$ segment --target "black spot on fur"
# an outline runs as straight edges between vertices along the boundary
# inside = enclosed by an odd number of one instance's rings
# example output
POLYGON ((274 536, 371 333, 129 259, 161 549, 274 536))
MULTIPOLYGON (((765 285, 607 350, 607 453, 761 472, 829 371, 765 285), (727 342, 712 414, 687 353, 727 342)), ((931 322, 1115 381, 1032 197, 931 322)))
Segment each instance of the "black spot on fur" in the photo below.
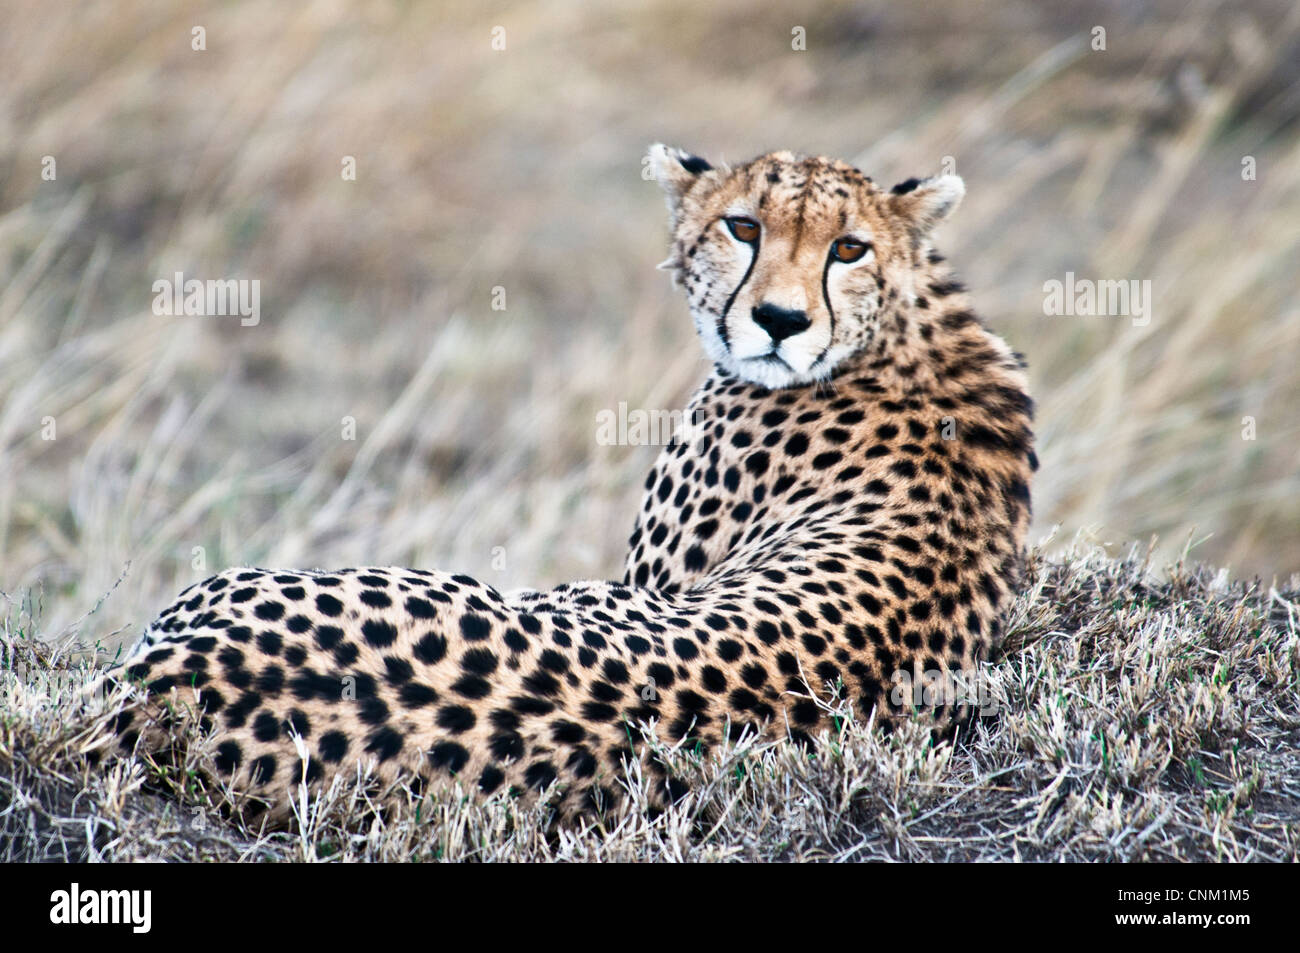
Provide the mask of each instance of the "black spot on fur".
POLYGON ((693 174, 697 175, 710 170, 713 168, 709 162, 701 157, 696 156, 678 155, 679 164, 687 171, 693 174))

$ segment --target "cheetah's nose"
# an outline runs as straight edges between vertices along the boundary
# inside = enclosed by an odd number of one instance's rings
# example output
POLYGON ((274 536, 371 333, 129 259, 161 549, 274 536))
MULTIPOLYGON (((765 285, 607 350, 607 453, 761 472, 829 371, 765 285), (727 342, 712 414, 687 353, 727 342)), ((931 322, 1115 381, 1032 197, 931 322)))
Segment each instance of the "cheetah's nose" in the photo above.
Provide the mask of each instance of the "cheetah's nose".
POLYGON ((766 303, 753 308, 752 313, 753 321, 768 333, 773 342, 779 342, 808 328, 811 323, 804 311, 786 309, 766 303))

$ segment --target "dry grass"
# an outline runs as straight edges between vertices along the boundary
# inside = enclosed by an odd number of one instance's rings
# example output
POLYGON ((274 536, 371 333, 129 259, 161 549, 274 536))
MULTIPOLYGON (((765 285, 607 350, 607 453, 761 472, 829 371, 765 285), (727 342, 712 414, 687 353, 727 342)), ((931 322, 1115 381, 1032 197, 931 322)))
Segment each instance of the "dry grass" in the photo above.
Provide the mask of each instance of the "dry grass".
POLYGON ((364 784, 341 785, 321 798, 303 798, 291 831, 267 834, 222 819, 223 792, 201 781, 208 745, 184 738, 176 764, 114 759, 93 768, 85 753, 105 749, 122 696, 82 698, 52 685, 74 686, 85 670, 40 639, 23 607, 12 604, 2 643, 6 664, 29 674, 5 680, 12 697, 0 731, 0 860, 406 860, 497 861, 946 860, 1297 861, 1300 853, 1300 593, 1228 582, 1224 575, 1178 563, 1156 578, 1142 552, 1116 562, 1093 547, 1076 547, 1057 560, 1033 559, 1027 592, 1013 606, 1007 651, 985 669, 997 711, 939 744, 915 724, 889 737, 845 714, 840 732, 822 734, 809 752, 791 744, 737 744, 704 760, 648 740, 641 745, 694 781, 690 799, 655 817, 645 811, 644 778, 635 765, 625 781, 632 796, 608 816, 580 827, 555 829, 545 804, 525 808, 502 795, 481 804, 455 789, 424 797, 382 817, 373 806, 378 792, 364 784))
POLYGON ((1117 543, 1159 535, 1166 560, 1196 526, 1199 558, 1267 578, 1300 570, 1300 293, 1300 16, 1290 2, 1141 4, 819 4, 814 13, 738 4, 478 6, 233 3, 214 8, 124 0, 96 8, 11 4, 0 56, 14 67, 0 91, 0 578, 5 590, 41 589, 52 632, 77 621, 130 564, 130 573, 82 635, 129 639, 180 588, 225 565, 408 564, 465 570, 506 588, 615 574, 653 448, 598 447, 594 414, 605 407, 679 408, 704 369, 682 302, 658 271, 667 232, 658 189, 639 175, 645 144, 662 138, 730 159, 785 146, 849 157, 885 183, 935 170, 952 155, 970 196, 941 243, 974 288, 977 306, 1031 361, 1044 467, 1036 488, 1037 538, 1058 522, 1117 543), (1152 279, 1155 317, 1142 329, 1121 318, 1044 317, 1042 284, 1065 274, 1152 279), (259 279, 263 322, 153 316, 151 281, 179 270, 191 276, 259 279), (1108 25, 1108 50, 1093 53, 1085 40, 1094 22, 1108 25), (789 51, 791 25, 807 27, 808 52, 789 51), (193 24, 207 28, 207 52, 189 50, 193 24), (341 156, 357 157, 358 181, 341 181, 341 156), (507 50, 490 50, 492 25, 507 26, 507 50), (1240 180, 1242 155, 1256 156, 1258 180, 1240 180), (58 179, 40 180, 41 156, 56 156, 58 179), (342 417, 356 418, 357 440, 340 440, 342 417), (494 286, 506 288, 507 311, 490 310, 494 286), (1256 417, 1258 440, 1240 439, 1245 415, 1256 417), (56 421, 57 440, 42 440, 43 418, 56 421))
MULTIPOLYGON (((994 327, 1028 356, 1040 409, 1035 536, 1090 527, 1112 555, 1157 535, 1156 563, 1175 561, 1190 533, 1197 558, 1264 580, 1242 604, 1262 619, 1271 585, 1300 568, 1300 58, 1300 11, 1291 0, 1110 2, 773 3, 451 4, 234 2, 217 6, 140 0, 62 7, 13 0, 0 33, 0 591, 31 593, 46 642, 127 643, 180 588, 226 565, 405 564, 467 571, 503 588, 617 574, 651 449, 597 446, 595 416, 602 408, 679 408, 704 369, 682 304, 654 266, 665 246, 662 200, 639 166, 645 145, 662 139, 730 160, 784 146, 850 158, 883 183, 935 171, 951 156, 970 197, 941 240, 994 327), (1043 316, 1043 284, 1073 270, 1079 277, 1151 279, 1156 293, 1152 322, 1043 316), (263 322, 154 316, 151 282, 179 270, 192 277, 259 279, 263 322), (1089 49, 1089 29, 1107 27, 1107 51, 1089 49), (808 51, 790 51, 792 26, 806 27, 808 51), (207 29, 207 52, 189 49, 193 25, 207 29), (492 26, 506 26, 507 50, 490 50, 492 26), (357 181, 339 177, 345 155, 357 157, 357 181), (56 157, 57 179, 41 179, 42 156, 56 157), (356 419, 357 440, 341 440, 343 417, 356 419), (1242 157, 1255 158, 1257 179, 1241 179, 1242 157), (1242 440, 1242 418, 1254 417, 1257 440, 1242 440)), ((1294 857, 1295 752, 1294 695, 1241 700, 1207 675, 1209 639, 1256 686, 1276 686, 1267 664, 1294 666, 1294 629, 1261 636, 1221 617, 1232 598, 1173 578, 1150 591, 1195 594, 1157 611, 1081 601, 1071 610, 1036 594, 1025 611, 1064 614, 998 668, 1012 704, 996 734, 957 751, 934 779, 910 761, 923 755, 852 731, 843 757, 804 763, 782 748, 761 756, 790 770, 774 788, 719 786, 700 818, 739 797, 713 837, 696 837, 686 814, 609 837, 546 840, 531 814, 484 855, 533 856, 636 849, 645 855, 836 856, 858 844, 860 856, 1227 856, 1294 857), (1239 741, 1278 786, 1254 791, 1255 815, 1206 805, 1246 781, 1219 745, 1193 767, 1195 726, 1241 717, 1262 728, 1239 741), (1158 743, 1105 714, 1159 675, 1152 697, 1170 764, 1157 778, 1158 743), (777 790, 849 791, 859 778, 870 793, 835 820, 813 796, 796 824, 777 790), (1097 769, 1102 736, 1124 784, 1097 769), (1044 701, 1057 689, 1074 700, 1057 712, 1044 701), (1209 694, 1185 697, 1173 671, 1209 694)), ((7 712, 5 779, 49 810, 46 833, 6 848, 34 853, 45 836, 87 840, 82 811, 102 818, 105 855, 293 854, 292 842, 198 844, 159 825, 179 802, 136 794, 139 776, 82 774, 65 750, 95 726, 37 709, 7 712)), ((457 806, 440 840, 444 857, 474 851, 490 815, 457 806)), ((1139 584, 1098 562, 1044 572, 1125 592, 1139 584)), ((399 825, 378 841, 340 851, 404 854, 410 829, 399 825)))

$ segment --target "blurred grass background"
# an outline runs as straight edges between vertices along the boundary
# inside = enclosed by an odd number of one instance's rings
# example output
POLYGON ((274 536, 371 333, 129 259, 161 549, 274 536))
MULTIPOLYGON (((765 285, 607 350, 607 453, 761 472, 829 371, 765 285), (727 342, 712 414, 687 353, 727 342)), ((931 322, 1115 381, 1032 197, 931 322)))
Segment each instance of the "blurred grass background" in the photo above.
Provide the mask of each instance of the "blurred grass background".
POLYGON ((978 311, 1030 360, 1042 457, 1033 538, 1085 528, 1116 546, 1157 535, 1166 556, 1195 539, 1194 556, 1268 579, 1300 571, 1300 12, 1292 0, 1164 2, 686 3, 541 4, 50 2, 0 1, 0 591, 34 591, 51 636, 77 625, 86 638, 131 638, 183 586, 226 565, 408 564, 466 571, 504 588, 617 575, 653 447, 599 447, 594 415, 606 407, 679 408, 706 369, 682 301, 654 264, 664 256, 667 231, 661 195, 641 174, 645 146, 660 140, 733 162, 778 147, 848 158, 884 185, 955 162, 969 197, 939 242, 972 288, 978 311), (180 270, 188 277, 259 279, 262 323, 242 328, 238 317, 155 317, 151 283, 180 270), (1043 284, 1072 270, 1080 278, 1152 280, 1153 320, 1044 316, 1043 284), (130 564, 126 577, 90 619, 84 617, 130 564), (343 156, 356 157, 356 181, 341 178, 343 156), (1091 49, 1092 27, 1106 28, 1106 50, 1091 49), (43 156, 56 158, 57 179, 41 179, 43 156), (805 28, 807 51, 790 49, 794 27, 805 28), (205 28, 206 51, 191 50, 193 27, 205 28), (1257 440, 1242 439, 1243 417, 1254 417, 1257 440), (356 419, 356 440, 342 440, 343 418, 356 419), (1244 156, 1254 157, 1258 177, 1242 179, 1244 156))

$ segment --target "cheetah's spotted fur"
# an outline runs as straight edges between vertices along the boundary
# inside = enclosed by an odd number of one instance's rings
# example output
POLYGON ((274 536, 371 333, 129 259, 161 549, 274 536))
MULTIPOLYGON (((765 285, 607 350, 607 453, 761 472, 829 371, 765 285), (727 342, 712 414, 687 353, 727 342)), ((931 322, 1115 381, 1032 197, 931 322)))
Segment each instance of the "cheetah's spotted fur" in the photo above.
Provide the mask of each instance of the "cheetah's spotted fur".
MULTIPOLYGON (((1022 362, 971 314, 968 300, 929 243, 929 231, 961 199, 961 182, 950 175, 882 190, 846 163, 776 152, 729 171, 660 145, 650 155, 673 214, 673 251, 667 265, 681 281, 714 369, 690 404, 699 427, 690 439, 666 447, 649 475, 622 582, 580 582, 509 597, 468 576, 401 568, 300 571, 229 570, 191 587, 151 625, 124 670, 147 687, 148 701, 124 712, 117 727, 124 747, 157 744, 155 720, 187 700, 217 736, 217 767, 284 817, 287 789, 302 779, 291 731, 307 745, 309 783, 371 758, 381 779, 407 771, 426 783, 453 775, 485 793, 511 787, 529 793, 562 781, 559 804, 576 809, 615 796, 630 745, 629 723, 656 719, 660 738, 715 744, 724 732, 807 733, 824 726, 823 698, 841 689, 860 711, 888 722, 900 712, 888 692, 897 671, 970 671, 995 645, 1022 555, 1034 458, 1022 362), (799 314, 806 329, 782 340, 766 339, 753 315, 765 303, 799 314), (827 249, 846 234, 869 247, 854 264, 831 259, 827 249), (739 241, 725 220, 741 216, 759 225, 757 240, 739 241)), ((676 797, 681 785, 659 768, 656 797, 676 797)), ((934 711, 940 724, 963 712, 943 704, 934 711)))

